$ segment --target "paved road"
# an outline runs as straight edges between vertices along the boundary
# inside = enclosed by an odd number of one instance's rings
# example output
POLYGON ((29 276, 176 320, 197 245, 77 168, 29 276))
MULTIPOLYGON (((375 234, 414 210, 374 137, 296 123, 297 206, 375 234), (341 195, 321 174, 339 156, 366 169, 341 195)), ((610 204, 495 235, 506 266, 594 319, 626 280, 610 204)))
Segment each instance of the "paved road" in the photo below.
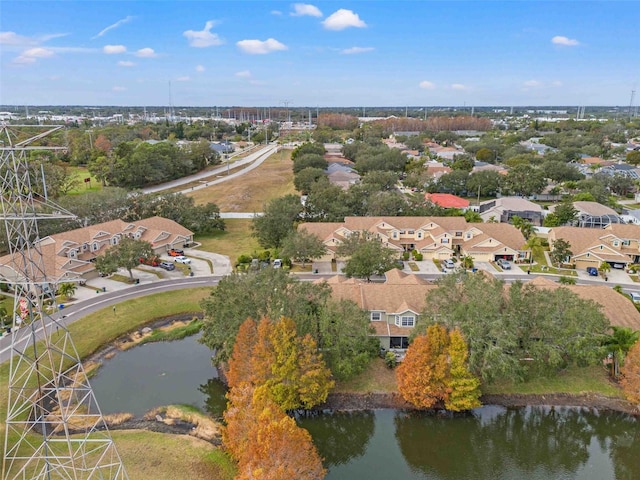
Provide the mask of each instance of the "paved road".
POLYGON ((143 193, 154 193, 178 187, 195 182, 200 182, 200 185, 188 188, 179 193, 185 193, 196 190, 227 181, 231 179, 236 178, 256 168, 260 165, 272 154, 278 151, 280 147, 274 143, 261 147, 254 152, 243 158, 216 168, 178 179, 165 183, 142 189, 143 193), (247 167, 228 175, 227 174, 230 168, 236 168, 247 164, 247 167))
MULTIPOLYGON (((126 289, 111 292, 101 293, 97 296, 69 306, 53 315, 54 319, 58 320, 61 325, 67 325, 101 309, 117 304, 123 301, 156 293, 168 291, 217 285, 222 277, 221 275, 198 277, 186 277, 179 280, 173 279, 163 280, 152 283, 136 285, 126 289)), ((0 363, 8 361, 11 345, 11 335, 6 335, 0 339, 0 363)))

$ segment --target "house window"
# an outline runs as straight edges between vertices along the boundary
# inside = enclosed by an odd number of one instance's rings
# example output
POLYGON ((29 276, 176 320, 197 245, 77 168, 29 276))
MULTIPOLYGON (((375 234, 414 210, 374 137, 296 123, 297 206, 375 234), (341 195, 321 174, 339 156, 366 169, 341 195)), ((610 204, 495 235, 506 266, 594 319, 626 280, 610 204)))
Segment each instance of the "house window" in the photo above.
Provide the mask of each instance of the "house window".
POLYGON ((407 232, 408 234, 413 235, 415 233, 414 230, 408 230, 407 232))
POLYGON ((390 348, 393 349, 407 349, 409 345, 408 341, 408 337, 390 337, 390 348))
POLYGON ((629 246, 630 244, 630 240, 623 240, 622 245, 625 246, 629 246))
POLYGON ((69 257, 72 258, 76 258, 76 253, 78 252, 74 249, 73 249, 69 251, 69 257))
POLYGON ((413 327, 415 324, 415 317, 410 315, 404 315, 400 316, 396 316, 396 325, 402 327, 413 327))
POLYGON ((449 243, 449 239, 447 238, 442 238, 441 241, 442 244, 447 244, 449 243))
POLYGON ((394 239, 397 239, 398 237, 398 232, 396 231, 394 231, 392 236, 393 236, 394 239))
POLYGON ((465 237, 467 240, 472 238, 472 237, 471 233, 467 233, 465 237))
POLYGON ((136 232, 134 235, 135 240, 136 239, 139 239, 141 236, 140 232, 136 232))
POLYGON ((99 249, 99 246, 97 242, 94 242, 92 245, 91 250, 95 252, 96 251, 99 249))
POLYGON ((82 251, 87 251, 89 249, 89 245, 87 243, 83 243, 82 247, 82 251))
POLYGON ((371 321, 381 321, 382 319, 382 312, 378 311, 372 311, 370 317, 371 321))
POLYGON ((617 240, 613 242, 613 246, 616 247, 620 246, 619 245, 619 240, 618 242, 617 240))
POLYGON ((417 237, 418 239, 422 239, 423 237, 423 236, 422 232, 418 232, 417 237))
POLYGON ((117 245, 119 240, 119 237, 117 236, 111 238, 111 245, 117 245))
POLYGON ((457 231, 456 233, 455 231, 455 236, 458 237, 462 237, 462 232, 457 231))

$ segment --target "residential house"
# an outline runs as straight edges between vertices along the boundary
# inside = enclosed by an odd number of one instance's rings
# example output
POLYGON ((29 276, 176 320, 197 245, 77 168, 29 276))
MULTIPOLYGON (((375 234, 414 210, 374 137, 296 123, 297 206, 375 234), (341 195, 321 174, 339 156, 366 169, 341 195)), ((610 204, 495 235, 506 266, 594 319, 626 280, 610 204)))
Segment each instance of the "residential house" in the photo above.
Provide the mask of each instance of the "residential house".
POLYGON ((541 226, 544 217, 543 212, 543 208, 539 205, 521 197, 502 197, 490 200, 481 203, 479 207, 479 213, 485 223, 493 218, 495 221, 503 223, 511 223, 513 217, 516 216, 529 221, 534 225, 541 226))
POLYGON ((426 260, 435 259, 442 260, 450 258, 455 255, 462 256, 470 255, 477 261, 492 261, 502 258, 513 261, 523 261, 529 257, 529 252, 525 245, 526 241, 521 232, 510 224, 500 223, 493 224, 475 223, 467 223, 464 217, 346 217, 343 222, 326 223, 322 222, 300 224, 297 228, 313 234, 322 240, 327 249, 327 253, 317 261, 330 261, 338 259, 337 250, 344 239, 355 233, 364 231, 378 238, 387 247, 401 254, 406 251, 418 250, 426 260))
POLYGON ((361 177, 351 166, 336 162, 334 163, 330 163, 326 171, 329 182, 332 184, 340 186, 343 190, 347 190, 350 186, 359 182, 361 177))
POLYGON ((465 199, 452 194, 444 193, 425 193, 425 200, 445 209, 460 209, 464 211, 468 209, 469 205, 469 201, 465 199))
POLYGON ((430 161, 425 163, 426 174, 432 178, 436 181, 444 175, 452 172, 452 169, 440 162, 434 161, 430 161))
POLYGON ((369 283, 340 276, 331 277, 325 282, 331 287, 333 300, 350 300, 357 304, 360 308, 368 312, 375 336, 380 340, 380 346, 385 349, 403 350, 407 348, 409 337, 419 318, 424 307, 427 293, 437 287, 429 282, 415 275, 407 275, 396 268, 386 273, 386 281, 382 283, 369 283))
POLYGON ((430 149, 430 152, 434 154, 439 158, 445 160, 449 160, 449 161, 453 160, 455 156, 464 154, 465 153, 463 149, 459 149, 454 147, 440 147, 438 148, 430 149))
POLYGON ((597 202, 583 201, 573 202, 574 207, 577 211, 577 218, 576 222, 578 227, 595 228, 602 228, 610 224, 618 223, 622 223, 620 217, 616 211, 608 207, 597 202))
MULTIPOLYGON (((181 248, 193 242, 193 233, 172 220, 157 216, 133 222, 116 220, 48 236, 39 240, 38 245, 42 252, 46 277, 52 279, 52 283, 79 278, 89 279, 97 275, 94 264, 95 259, 111 247, 118 244, 122 238, 126 237, 148 241, 156 254, 164 253, 173 248, 181 248)), ((10 282, 16 280, 24 270, 24 265, 20 255, 0 257, 0 276, 10 282)))
MULTIPOLYGON (((386 281, 382 283, 369 283, 337 276, 316 282, 326 281, 332 291, 332 298, 339 300, 351 300, 368 313, 374 336, 379 339, 381 348, 387 350, 404 351, 408 346, 408 340, 424 309, 427 295, 438 287, 415 275, 405 274, 396 268, 386 273, 386 281)), ((551 280, 541 277, 537 277, 527 283, 537 288, 548 289, 566 288, 585 300, 592 300, 601 306, 602 312, 613 326, 626 327, 640 331, 640 313, 629 299, 622 295, 614 294, 609 287, 601 285, 575 285, 563 286, 551 280)))
POLYGON ((629 328, 634 331, 640 329, 640 313, 635 307, 634 303, 625 295, 618 294, 612 291, 610 287, 603 285, 568 285, 564 286, 547 278, 542 277, 538 277, 527 283, 539 288, 550 290, 560 288, 566 288, 584 300, 592 300, 601 306, 602 312, 608 319, 612 326, 629 328))
POLYGON ((611 176, 620 175, 630 178, 634 180, 640 179, 640 169, 631 165, 624 163, 616 163, 601 169, 600 173, 606 174, 611 176))
POLYGON ((613 268, 624 268, 630 264, 640 263, 640 225, 618 224, 613 223, 602 229, 596 229, 573 227, 555 227, 549 230, 549 244, 552 249, 555 241, 562 239, 569 243, 572 256, 568 260, 578 269, 585 269, 589 267, 599 267, 605 262, 609 263, 613 268))

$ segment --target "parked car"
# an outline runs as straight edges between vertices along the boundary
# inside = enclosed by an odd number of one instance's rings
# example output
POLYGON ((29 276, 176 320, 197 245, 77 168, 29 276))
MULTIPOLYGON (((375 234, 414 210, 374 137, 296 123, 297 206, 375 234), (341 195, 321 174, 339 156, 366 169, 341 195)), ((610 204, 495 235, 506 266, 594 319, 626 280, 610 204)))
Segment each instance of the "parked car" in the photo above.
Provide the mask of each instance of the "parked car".
POLYGON ((153 266, 154 267, 158 267, 161 261, 157 256, 147 258, 145 257, 140 257, 140 259, 139 260, 141 264, 153 266))
POLYGON ((631 298, 634 303, 640 303, 640 293, 633 292, 629 293, 629 294, 631 298))
POLYGON ((446 269, 453 269, 455 268, 455 264, 452 259, 447 259, 443 261, 442 264, 446 269))
POLYGON ((181 255, 183 256, 176 256, 173 260, 177 263, 187 264, 191 264, 191 259, 188 258, 188 257, 181 255))
POLYGON ((175 270, 175 265, 172 263, 165 261, 164 261, 159 264, 159 267, 169 271, 175 270))
POLYGON ((282 266, 282 260, 280 259, 275 259, 273 262, 273 268, 281 268, 282 266))
POLYGON ((168 251, 168 255, 174 257, 180 256, 184 256, 184 251, 180 249, 172 249, 168 251))
POLYGON ((499 259, 498 258, 497 263, 503 270, 509 270, 511 269, 511 265, 509 261, 505 259, 499 259))
POLYGON ((596 267, 587 267, 586 269, 587 273, 591 276, 598 276, 598 271, 596 267))

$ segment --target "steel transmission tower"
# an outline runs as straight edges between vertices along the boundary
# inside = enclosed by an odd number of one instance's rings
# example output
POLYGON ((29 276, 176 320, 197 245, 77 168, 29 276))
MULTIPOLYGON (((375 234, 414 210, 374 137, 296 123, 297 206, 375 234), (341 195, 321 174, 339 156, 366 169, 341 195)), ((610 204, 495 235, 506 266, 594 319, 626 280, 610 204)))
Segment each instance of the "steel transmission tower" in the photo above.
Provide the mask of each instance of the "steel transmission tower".
POLYGON ((41 127, 0 125, 0 217, 4 222, 10 259, 2 268, 4 277, 15 288, 8 397, 2 470, 2 480, 21 480, 34 479, 51 480, 128 479, 127 475, 98 406, 76 349, 56 307, 55 298, 56 285, 62 278, 56 278, 56 255, 46 251, 46 241, 39 238, 38 223, 43 220, 75 217, 48 201, 44 179, 30 172, 28 154, 37 150, 57 150, 63 147, 49 147, 39 141, 62 126, 41 127))

